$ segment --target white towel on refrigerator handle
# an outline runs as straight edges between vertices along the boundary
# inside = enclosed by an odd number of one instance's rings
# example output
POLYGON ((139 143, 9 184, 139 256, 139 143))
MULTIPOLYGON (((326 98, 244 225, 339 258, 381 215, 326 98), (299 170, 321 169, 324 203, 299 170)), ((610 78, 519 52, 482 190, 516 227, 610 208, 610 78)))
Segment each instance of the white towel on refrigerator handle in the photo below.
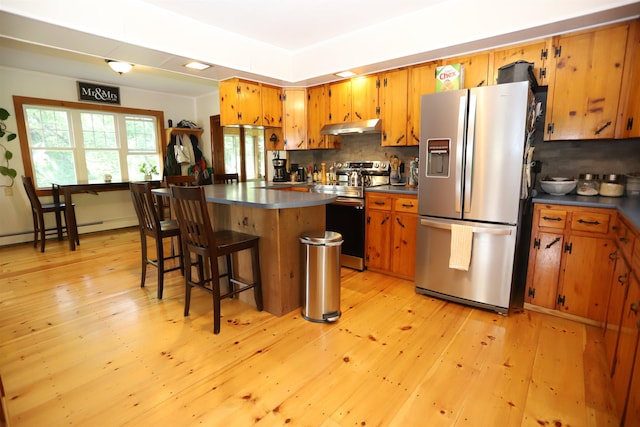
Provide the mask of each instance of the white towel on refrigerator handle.
POLYGON ((473 237, 473 227, 471 226, 455 224, 451 224, 451 248, 450 253, 449 268, 459 270, 468 271, 470 263, 471 257, 473 237))

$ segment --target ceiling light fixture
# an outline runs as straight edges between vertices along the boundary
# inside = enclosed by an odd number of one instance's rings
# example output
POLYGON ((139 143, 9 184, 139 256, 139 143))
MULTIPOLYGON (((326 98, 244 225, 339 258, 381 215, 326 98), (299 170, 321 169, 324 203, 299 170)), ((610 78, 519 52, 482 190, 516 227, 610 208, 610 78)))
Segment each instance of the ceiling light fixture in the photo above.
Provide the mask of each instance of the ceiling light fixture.
POLYGON ((193 61, 184 65, 185 67, 198 70, 201 71, 211 67, 211 65, 205 64, 197 61, 193 61))
POLYGON ((130 71, 132 69, 133 65, 129 63, 118 61, 105 59, 105 61, 109 66, 112 70, 120 74, 126 73, 130 71))
POLYGON ((339 77, 347 78, 352 77, 356 75, 354 72, 350 71, 344 71, 342 72, 336 73, 335 75, 339 77))

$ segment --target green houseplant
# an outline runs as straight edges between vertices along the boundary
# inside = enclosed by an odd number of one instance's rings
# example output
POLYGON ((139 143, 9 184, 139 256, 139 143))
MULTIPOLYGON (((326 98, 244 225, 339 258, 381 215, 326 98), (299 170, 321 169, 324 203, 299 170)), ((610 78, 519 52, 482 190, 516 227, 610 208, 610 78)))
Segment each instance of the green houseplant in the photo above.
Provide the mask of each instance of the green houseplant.
MULTIPOLYGON (((10 161, 13 157, 13 153, 1 142, 0 146, 4 152, 2 156, 0 167, 0 175, 8 177, 11 183, 7 184, 0 184, 0 187, 12 187, 14 183, 17 173, 16 169, 10 167, 10 161)), ((5 136, 8 143, 16 138, 16 134, 6 130, 5 119, 6 121, 11 114, 5 109, 0 107, 0 140, 4 140, 5 136)))
POLYGON ((157 175, 158 173, 157 166, 149 163, 144 162, 139 166, 139 170, 145 177, 145 179, 150 180, 152 176, 153 175, 157 175))

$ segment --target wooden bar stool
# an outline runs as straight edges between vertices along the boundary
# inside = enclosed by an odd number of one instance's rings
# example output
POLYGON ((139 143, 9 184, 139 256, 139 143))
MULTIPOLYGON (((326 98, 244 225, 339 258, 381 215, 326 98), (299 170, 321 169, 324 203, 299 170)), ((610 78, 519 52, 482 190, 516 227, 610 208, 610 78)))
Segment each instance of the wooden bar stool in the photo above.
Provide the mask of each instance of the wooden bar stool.
MULTIPOLYGON (((46 236, 57 234, 58 240, 62 240, 63 236, 63 232, 67 231, 68 236, 67 225, 62 226, 62 217, 67 208, 72 209, 75 216, 74 205, 69 206, 65 203, 60 203, 58 199, 51 203, 42 204, 36 193, 32 178, 27 176, 22 176, 22 182, 30 202, 33 220, 34 232, 34 240, 33 244, 35 248, 40 239, 40 251, 44 253, 46 236), (55 213, 56 225, 55 230, 48 231, 45 226, 44 221, 44 213, 55 213)), ((76 244, 79 244, 79 238, 76 238, 76 244)), ((78 236, 77 229, 74 236, 78 236)))
POLYGON ((130 185, 131 195, 135 210, 138 218, 141 242, 141 258, 142 262, 141 283, 140 287, 144 287, 146 276, 146 268, 148 264, 154 265, 157 269, 157 278, 158 284, 157 295, 158 299, 162 299, 163 289, 164 274, 168 272, 180 269, 182 272, 184 267, 183 262, 182 250, 176 255, 172 249, 171 255, 165 256, 163 241, 165 238, 180 237, 180 230, 176 220, 160 220, 157 208, 155 205, 150 183, 146 182, 132 183, 130 185), (149 259, 147 251, 147 236, 155 239, 156 259, 149 259), (165 268, 165 261, 176 258, 179 258, 179 265, 171 268, 165 268))
POLYGON ((224 298, 230 298, 246 290, 254 289, 255 300, 258 311, 262 311, 263 307, 259 253, 259 237, 252 235, 229 230, 213 231, 212 225, 205 200, 203 187, 187 187, 171 186, 171 193, 176 215, 179 223, 185 263, 185 302, 184 315, 188 317, 192 287, 197 287, 204 290, 212 295, 214 312, 214 333, 218 334, 220 330, 220 301, 224 298), (243 282, 236 277, 232 269, 221 275, 218 268, 218 257, 225 256, 228 265, 233 254, 247 249, 251 251, 251 258, 253 278, 253 283, 243 282), (228 292, 221 294, 220 285, 220 278, 226 276, 228 280, 228 292), (197 281, 194 277, 193 268, 197 268, 197 281), (196 260, 192 262, 192 254, 196 260))

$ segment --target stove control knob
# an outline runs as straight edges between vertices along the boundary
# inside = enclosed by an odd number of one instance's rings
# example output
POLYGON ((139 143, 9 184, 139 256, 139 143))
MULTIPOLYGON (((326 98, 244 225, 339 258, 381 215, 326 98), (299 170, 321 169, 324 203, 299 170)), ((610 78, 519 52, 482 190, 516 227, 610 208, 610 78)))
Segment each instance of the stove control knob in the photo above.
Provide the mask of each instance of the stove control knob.
POLYGON ((379 163, 378 162, 374 162, 373 164, 373 168, 376 169, 379 167, 379 163))

